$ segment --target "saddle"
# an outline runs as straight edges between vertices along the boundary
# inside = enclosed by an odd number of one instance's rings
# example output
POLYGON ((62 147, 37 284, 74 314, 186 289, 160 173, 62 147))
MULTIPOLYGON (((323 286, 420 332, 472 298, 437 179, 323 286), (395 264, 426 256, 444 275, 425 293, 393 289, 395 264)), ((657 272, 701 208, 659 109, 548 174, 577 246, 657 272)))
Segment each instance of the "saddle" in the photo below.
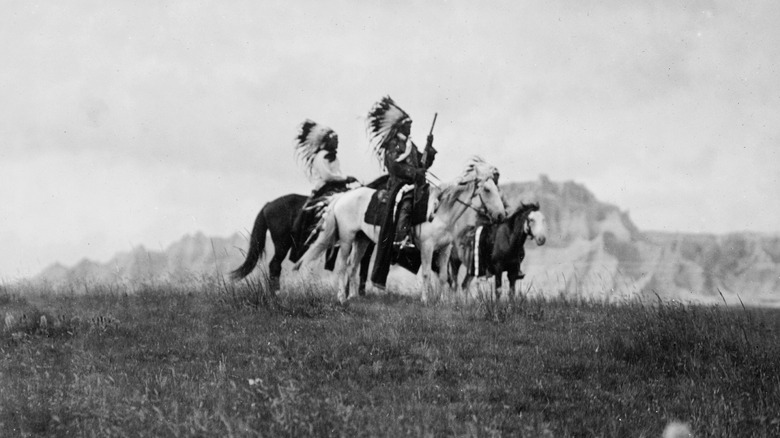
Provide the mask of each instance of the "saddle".
MULTIPOLYGON (((305 203, 301 211, 293 222, 292 233, 293 244, 291 248, 289 257, 292 262, 297 262, 309 247, 307 240, 312 239, 312 233, 316 233, 316 228, 325 205, 325 198, 333 194, 343 192, 349 190, 349 182, 345 181, 329 181, 320 188, 312 193, 310 197, 305 203)), ((332 270, 335 262, 335 253, 329 250, 325 269, 332 270)))
MULTIPOLYGON (((372 196, 363 219, 367 224, 379 226, 381 225, 390 208, 395 209, 397 204, 400 200, 391 200, 394 202, 390 202, 388 189, 378 189, 372 196)), ((427 221, 427 212, 430 189, 429 185, 425 184, 417 189, 418 198, 413 201, 410 225, 418 225, 427 221)), ((413 196, 410 193, 403 196, 413 196)))
MULTIPOLYGON (((411 196, 413 200, 410 221, 411 226, 418 225, 427 221, 427 211, 430 192, 428 184, 417 188, 416 199, 414 191, 410 190, 405 193, 402 189, 396 199, 391 200, 390 191, 384 188, 372 187, 377 189, 370 201, 363 219, 369 225, 382 226, 389 213, 394 215, 394 224, 398 220, 396 211, 390 211, 396 209, 397 203, 405 196, 411 196)), ((397 264, 413 273, 417 273, 421 264, 421 258, 420 251, 416 248, 407 248, 400 250, 392 248, 391 264, 397 264)))

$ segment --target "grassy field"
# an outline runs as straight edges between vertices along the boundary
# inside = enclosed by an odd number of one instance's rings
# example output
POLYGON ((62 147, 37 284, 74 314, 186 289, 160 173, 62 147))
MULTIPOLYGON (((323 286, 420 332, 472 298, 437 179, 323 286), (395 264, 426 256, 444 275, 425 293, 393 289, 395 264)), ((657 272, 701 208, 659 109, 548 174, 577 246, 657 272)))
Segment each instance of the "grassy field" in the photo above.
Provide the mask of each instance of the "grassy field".
POLYGON ((267 436, 407 436, 659 437, 670 420, 687 421, 697 437, 780 437, 780 313, 768 310, 718 307, 690 307, 669 303, 627 303, 620 305, 565 299, 530 298, 510 304, 482 300, 466 303, 443 301, 425 306, 413 298, 391 294, 354 299, 346 309, 336 303, 333 292, 310 286, 269 298, 256 283, 232 287, 205 280, 199 287, 148 286, 129 294, 117 289, 92 288, 83 293, 57 294, 6 287, 0 294, 0 316, 6 316, 0 342, 0 436, 199 436, 232 437, 267 436))

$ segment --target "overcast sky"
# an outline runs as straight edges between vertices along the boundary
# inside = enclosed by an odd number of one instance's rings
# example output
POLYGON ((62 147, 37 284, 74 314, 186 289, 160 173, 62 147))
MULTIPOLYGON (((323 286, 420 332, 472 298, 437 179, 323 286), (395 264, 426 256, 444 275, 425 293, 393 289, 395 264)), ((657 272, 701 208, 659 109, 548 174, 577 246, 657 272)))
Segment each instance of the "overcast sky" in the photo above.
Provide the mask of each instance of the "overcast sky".
POLYGON ((380 167, 370 153, 363 120, 372 103, 390 94, 414 119, 413 136, 422 144, 435 112, 439 112, 434 141, 439 153, 432 171, 445 180, 456 176, 468 156, 477 153, 500 168, 503 181, 530 181, 545 173, 554 181, 572 180, 585 185, 601 200, 627 210, 640 229, 721 233, 744 230, 780 233, 780 3, 716 1, 365 1, 129 1, 4 2, 0 27, 0 281, 33 274, 57 261, 69 266, 86 257, 99 262, 139 245, 160 250, 187 233, 224 236, 249 229, 263 203, 288 192, 308 193, 310 185, 294 158, 292 145, 297 125, 309 117, 338 131, 343 171, 364 180, 379 175, 380 167))

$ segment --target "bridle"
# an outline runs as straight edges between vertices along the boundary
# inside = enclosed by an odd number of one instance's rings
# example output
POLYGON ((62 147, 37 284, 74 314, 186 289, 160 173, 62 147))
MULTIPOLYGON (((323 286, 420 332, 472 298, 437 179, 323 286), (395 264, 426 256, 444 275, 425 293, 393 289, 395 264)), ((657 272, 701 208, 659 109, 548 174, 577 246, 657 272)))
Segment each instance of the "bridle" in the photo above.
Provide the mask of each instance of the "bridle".
MULTIPOLYGON (((476 183, 469 198, 469 202, 476 197, 478 197, 481 205, 481 209, 478 209, 471 205, 471 202, 466 203, 458 198, 455 199, 457 202, 478 213, 485 216, 489 216, 488 211, 486 205, 482 196, 482 190, 479 189, 479 185, 480 184, 476 183)), ((476 178, 475 180, 472 182, 476 182, 476 178)))
POLYGON ((526 234, 526 236, 532 239, 535 239, 534 232, 533 234, 532 228, 530 225, 530 216, 533 211, 529 211, 525 214, 525 218, 523 221, 523 230, 526 234))
POLYGON ((536 239, 536 237, 530 224, 531 220, 531 215, 535 212, 539 211, 538 204, 531 204, 530 206, 531 208, 523 213, 524 218, 523 221, 523 232, 526 234, 527 238, 536 239))
MULTIPOLYGON (((469 197, 469 202, 462 201, 459 197, 455 198, 455 202, 459 203, 464 206, 468 209, 474 210, 478 214, 480 214, 486 217, 490 216, 483 197, 482 196, 482 190, 480 189, 480 185, 477 181, 477 177, 472 180, 460 184, 464 184, 475 183, 471 194, 469 197), (482 206, 481 209, 476 208, 472 206, 470 201, 476 197, 478 197, 482 206)), ((429 180, 427 181, 438 188, 440 186, 429 180)), ((439 205, 434 212, 438 211, 439 205)), ((465 213, 465 209, 461 214, 465 213)), ((431 175, 435 177, 432 173, 431 175)))

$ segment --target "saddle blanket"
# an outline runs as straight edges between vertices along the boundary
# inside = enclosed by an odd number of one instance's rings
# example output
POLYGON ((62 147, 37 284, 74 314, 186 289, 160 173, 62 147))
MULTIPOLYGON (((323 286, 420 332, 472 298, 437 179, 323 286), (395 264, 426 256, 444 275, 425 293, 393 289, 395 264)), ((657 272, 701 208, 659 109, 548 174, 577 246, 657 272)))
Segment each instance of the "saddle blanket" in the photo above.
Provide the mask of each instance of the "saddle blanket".
MULTIPOLYGON (((388 192, 386 189, 378 190, 373 194, 368 207, 364 216, 364 221, 369 224, 374 225, 381 225, 391 205, 395 216, 397 206, 402 196, 409 191, 415 188, 411 185, 407 185, 399 191, 398 195, 392 203, 388 202, 388 192)), ((412 210, 411 225, 417 225, 427 221, 427 212, 429 196, 429 185, 426 184, 418 189, 420 196, 413 204, 412 210)))
POLYGON ((480 252, 480 238, 483 230, 483 226, 478 226, 475 231, 473 252, 474 256, 474 264, 472 268, 474 272, 484 274, 484 267, 480 271, 480 259, 481 261, 480 252))

